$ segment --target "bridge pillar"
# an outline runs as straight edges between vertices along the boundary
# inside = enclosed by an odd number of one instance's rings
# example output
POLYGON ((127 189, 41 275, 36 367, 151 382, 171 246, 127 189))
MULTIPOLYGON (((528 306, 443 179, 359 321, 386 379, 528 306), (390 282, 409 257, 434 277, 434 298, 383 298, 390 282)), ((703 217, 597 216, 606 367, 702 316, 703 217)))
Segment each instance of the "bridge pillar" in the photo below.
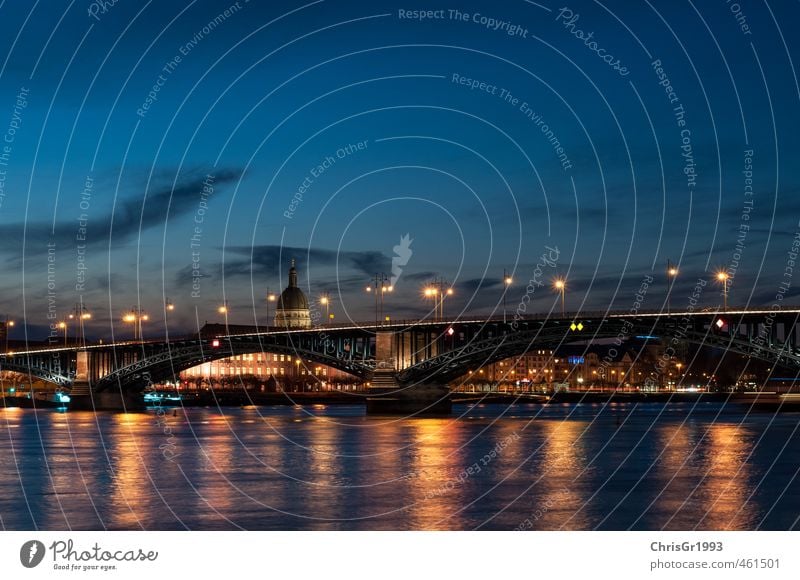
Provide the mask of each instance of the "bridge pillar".
POLYGON ((394 344, 394 334, 390 332, 377 332, 376 337, 375 359, 376 365, 370 382, 366 404, 367 415, 436 415, 449 414, 451 410, 448 385, 434 384, 424 384, 404 385, 397 382, 397 359, 394 344))
POLYGON ((89 353, 85 350, 77 350, 76 373, 70 393, 69 410, 110 411, 124 411, 131 412, 144 410, 144 401, 140 394, 132 394, 107 391, 98 393, 92 389, 89 378, 89 353))

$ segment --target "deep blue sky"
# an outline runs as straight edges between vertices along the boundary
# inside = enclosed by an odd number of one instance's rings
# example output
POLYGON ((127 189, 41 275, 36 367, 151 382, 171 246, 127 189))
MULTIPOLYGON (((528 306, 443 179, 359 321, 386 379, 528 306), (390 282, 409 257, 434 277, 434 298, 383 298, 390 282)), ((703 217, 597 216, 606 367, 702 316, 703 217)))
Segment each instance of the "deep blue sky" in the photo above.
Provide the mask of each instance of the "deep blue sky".
MULTIPOLYGON (((285 287, 289 258, 298 258, 301 283, 311 298, 329 290, 337 321, 372 319, 373 303, 363 289, 374 272, 390 272, 393 249, 408 232, 412 253, 385 308, 394 318, 420 316, 430 308, 419 296, 423 282, 440 275, 456 285, 447 314, 500 310, 503 269, 515 272, 506 303, 515 309, 546 245, 560 249, 559 264, 541 270, 547 285, 555 274, 568 275, 568 309, 630 308, 644 275, 654 275, 643 308, 663 307, 665 260, 680 262, 681 273, 672 295, 673 306, 684 306, 693 283, 722 267, 735 268, 730 303, 770 305, 779 286, 800 214, 797 159, 800 99, 796 75, 798 2, 742 2, 738 21, 727 2, 458 2, 468 21, 451 19, 447 4, 376 2, 246 2, 202 32, 232 2, 119 2, 92 18, 92 2, 5 2, 0 7, 5 33, 0 40, 0 139, 14 134, 0 178, 3 276, 0 311, 28 324, 32 339, 46 335, 48 304, 63 318, 81 296, 94 315, 93 336, 131 333, 118 320, 134 303, 151 313, 150 334, 163 326, 163 301, 167 296, 177 305, 169 323, 175 333, 218 318, 215 307, 227 299, 233 323, 264 323, 264 291, 285 287), (673 109, 651 63, 659 58, 684 111, 697 177, 693 188, 686 181, 681 134, 673 109), (215 175, 196 255, 204 278, 193 298, 191 236, 206 174, 215 175), (87 214, 85 287, 76 290, 80 215, 87 214), (523 101, 549 126, 570 161, 566 170, 539 125, 525 115, 523 101), (745 150, 753 149, 753 196, 744 196, 745 150), (444 10, 443 17, 424 21, 400 17, 400 10, 444 10), (494 95, 453 82, 455 74, 498 87, 494 95), (525 34, 488 29, 476 14, 518 26, 525 34), (48 300, 47 243, 54 244, 54 295, 48 300), (295 193, 309 175, 311 181, 291 219, 284 216, 295 193), (366 141, 366 148, 336 159, 338 148, 366 141), (93 180, 89 208, 79 206, 87 176, 93 180), (619 60, 626 76, 604 62, 594 48, 619 60), (331 155, 337 161, 315 178, 310 171, 331 155), (158 82, 157 98, 143 115, 137 113, 158 82), (749 226, 738 255, 734 256, 741 223, 749 226), (501 99, 500 88, 520 99, 515 105, 501 99), (183 60, 167 73, 164 68, 177 54, 183 60), (746 201, 753 201, 748 221, 741 220, 746 201), (591 47, 576 34, 594 32, 591 47)), ((549 288, 536 288, 531 309, 546 312, 557 298, 549 288)), ((701 304, 713 307, 722 298, 711 282, 701 304)))

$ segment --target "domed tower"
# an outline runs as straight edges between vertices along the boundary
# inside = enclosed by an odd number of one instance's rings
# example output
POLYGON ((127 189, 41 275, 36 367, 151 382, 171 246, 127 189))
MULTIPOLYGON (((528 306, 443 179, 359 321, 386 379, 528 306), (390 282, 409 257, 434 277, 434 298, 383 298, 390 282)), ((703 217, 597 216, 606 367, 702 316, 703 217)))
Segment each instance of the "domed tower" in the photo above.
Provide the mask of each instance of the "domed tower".
POLYGON ((274 320, 274 326, 286 328, 309 328, 312 326, 308 301, 305 295, 298 286, 298 278, 294 259, 292 259, 288 277, 288 286, 281 294, 276 305, 276 312, 274 320))

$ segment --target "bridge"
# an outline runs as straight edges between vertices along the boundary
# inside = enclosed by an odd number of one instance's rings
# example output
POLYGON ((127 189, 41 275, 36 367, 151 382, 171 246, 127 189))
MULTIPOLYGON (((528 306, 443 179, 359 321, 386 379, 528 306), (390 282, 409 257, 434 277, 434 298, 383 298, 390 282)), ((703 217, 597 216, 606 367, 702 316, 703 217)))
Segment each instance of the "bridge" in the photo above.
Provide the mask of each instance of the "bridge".
POLYGON ((124 409, 137 407, 137 395, 150 385, 172 379, 185 369, 218 359, 259 352, 286 354, 341 370, 370 382, 368 408, 378 412, 389 410, 442 409, 449 407, 448 384, 475 368, 542 348, 555 349, 564 345, 610 339, 619 346, 634 337, 643 335, 660 340, 666 357, 674 356, 676 346, 682 343, 710 346, 792 369, 800 367, 799 308, 712 311, 658 312, 575 312, 562 316, 532 315, 506 320, 497 317, 438 320, 391 321, 384 324, 334 324, 299 330, 272 328, 242 332, 199 335, 175 340, 129 341, 73 347, 39 348, 0 354, 0 370, 18 372, 53 383, 71 392, 72 406, 100 409, 124 409))

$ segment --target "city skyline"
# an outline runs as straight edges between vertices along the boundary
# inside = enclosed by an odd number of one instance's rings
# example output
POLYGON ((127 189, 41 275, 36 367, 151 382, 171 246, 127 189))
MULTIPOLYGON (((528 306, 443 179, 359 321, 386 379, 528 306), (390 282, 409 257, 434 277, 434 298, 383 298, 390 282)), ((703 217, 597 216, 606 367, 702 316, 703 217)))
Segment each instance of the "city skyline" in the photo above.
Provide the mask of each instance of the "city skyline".
POLYGON ((339 577, 441 575, 484 579, 531 571, 546 576, 678 577, 691 568, 796 578, 791 531, 800 529, 800 164, 799 1, 462 0, 456 3, 334 0, 191 0, 187 2, 38 0, 0 3, 0 263, 0 532, 0 568, 6 575, 107 572, 127 577, 253 572, 339 577), (351 530, 360 533, 356 557, 342 555, 351 530), (538 532, 535 536, 476 536, 482 530, 538 532), (532 562, 524 548, 533 539, 545 557, 532 562), (288 531, 317 533, 313 548, 288 531))
MULTIPOLYGON (((8 121, 1 161, 0 220, 8 241, 0 251, 9 273, 0 286, 0 313, 14 313, 16 338, 45 339, 52 305, 60 321, 81 301, 93 312, 86 329, 97 337, 130 331, 119 320, 134 305, 150 314, 149 331, 163 335, 165 299, 174 303, 169 322, 179 333, 192 331, 226 302, 239 324, 253 324, 265 317, 265 292, 286 287, 285 264, 296 257, 304 290, 312 301, 327 292, 339 320, 369 321, 373 305, 362 289, 376 273, 392 273, 402 237, 413 239, 386 309, 396 318, 418 318, 430 311, 431 303, 418 297, 425 283, 442 277, 453 286, 447 312, 503 313, 504 271, 516 281, 505 292, 505 303, 519 302, 545 248, 559 248, 559 264, 543 268, 544 281, 567 277, 569 310, 627 308, 645 276, 655 278, 646 306, 662 308, 668 259, 679 269, 670 297, 677 306, 701 276, 710 282, 720 268, 731 273, 728 299, 741 306, 769 306, 783 281, 788 255, 797 250, 798 175, 790 160, 798 154, 796 80, 789 70, 786 40, 780 33, 751 46, 749 30, 798 16, 795 5, 747 14, 747 31, 731 10, 705 11, 683 22, 675 5, 604 8, 584 2, 562 9, 527 3, 489 8, 480 3, 422 13, 381 2, 365 9, 349 2, 275 5, 199 2, 183 9, 163 7, 146 19, 121 2, 95 14, 38 12, 30 20, 20 5, 6 8, 8 25, 20 24, 19 38, 2 40, 8 56, 0 71, 8 121), (712 51, 692 49, 709 30, 713 29, 712 51), (151 18, 171 28, 161 37, 148 26, 151 18), (41 46, 41 31, 54 29, 52 42, 41 46), (656 30, 645 40, 631 31, 644 28, 656 30)), ((535 296, 536 311, 558 310, 558 295, 548 290, 535 296)), ((714 306, 722 295, 706 292, 703 305, 714 306)), ((794 285, 783 294, 789 303, 798 293, 794 285)))

